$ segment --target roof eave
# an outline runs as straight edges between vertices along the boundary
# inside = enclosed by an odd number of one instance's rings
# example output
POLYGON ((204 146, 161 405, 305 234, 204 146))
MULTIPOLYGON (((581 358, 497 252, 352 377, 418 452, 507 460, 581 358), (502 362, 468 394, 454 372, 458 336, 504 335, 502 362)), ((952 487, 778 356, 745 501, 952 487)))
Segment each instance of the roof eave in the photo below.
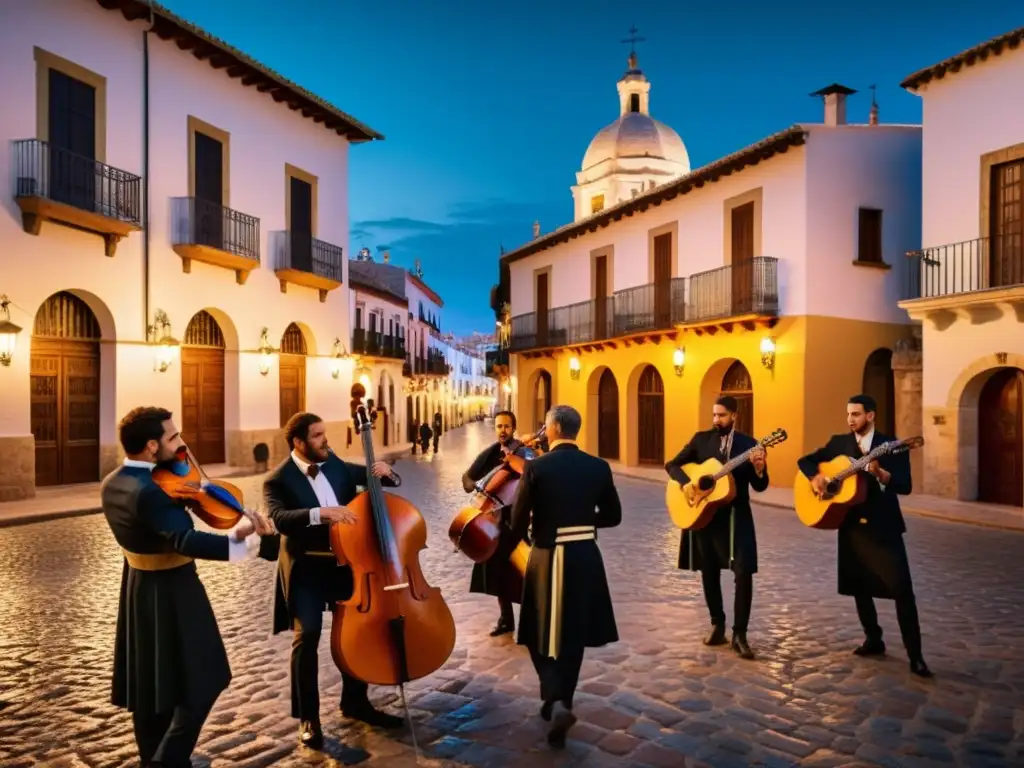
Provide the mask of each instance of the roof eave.
POLYGON ((1006 50, 1016 50, 1024 40, 1024 26, 991 39, 937 63, 917 71, 906 77, 900 84, 905 90, 914 91, 934 80, 941 80, 948 74, 955 74, 965 67, 970 67, 985 61, 991 56, 999 56, 1006 50))

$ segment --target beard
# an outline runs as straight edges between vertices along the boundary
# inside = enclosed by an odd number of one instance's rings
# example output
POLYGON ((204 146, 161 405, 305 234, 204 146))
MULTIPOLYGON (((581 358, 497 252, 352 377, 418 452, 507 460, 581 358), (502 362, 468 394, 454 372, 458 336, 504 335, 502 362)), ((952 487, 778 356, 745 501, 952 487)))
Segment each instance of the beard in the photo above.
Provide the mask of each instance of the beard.
POLYGON ((726 436, 733 428, 732 424, 727 425, 723 425, 719 424, 716 428, 720 436, 726 436))

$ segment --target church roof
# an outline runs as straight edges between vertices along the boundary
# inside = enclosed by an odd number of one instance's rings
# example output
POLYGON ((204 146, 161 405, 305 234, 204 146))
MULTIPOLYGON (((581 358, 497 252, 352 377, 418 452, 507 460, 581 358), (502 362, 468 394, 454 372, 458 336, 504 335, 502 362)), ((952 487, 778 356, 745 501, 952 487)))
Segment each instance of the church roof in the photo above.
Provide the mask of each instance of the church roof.
POLYGON ((948 74, 955 74, 965 67, 970 67, 989 58, 998 56, 1007 50, 1016 50, 1024 40, 1024 27, 1021 27, 991 39, 910 75, 901 82, 901 87, 913 91, 933 80, 940 80, 948 74))
POLYGON ((676 131, 667 125, 645 114, 637 112, 628 112, 598 132, 588 147, 582 165, 584 171, 606 160, 624 157, 648 157, 673 161, 689 166, 689 157, 683 142, 676 131))
POLYGON ((603 210, 593 216, 564 226, 548 234, 537 238, 520 247, 501 256, 501 260, 507 263, 518 260, 609 225, 622 219, 645 211, 652 206, 657 206, 721 178, 785 152, 791 147, 804 145, 808 131, 804 126, 794 125, 745 148, 668 182, 634 198, 603 210))

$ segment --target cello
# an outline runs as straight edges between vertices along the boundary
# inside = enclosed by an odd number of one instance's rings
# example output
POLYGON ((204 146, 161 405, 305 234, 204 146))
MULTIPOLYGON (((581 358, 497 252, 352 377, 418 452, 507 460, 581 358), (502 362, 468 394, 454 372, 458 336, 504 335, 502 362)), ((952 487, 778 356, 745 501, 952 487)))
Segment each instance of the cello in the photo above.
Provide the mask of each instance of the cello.
POLYGON ((353 392, 352 408, 355 433, 361 438, 367 470, 367 489, 346 505, 356 518, 352 524, 334 523, 330 528, 330 545, 338 564, 352 567, 354 587, 351 598, 336 603, 331 633, 331 655, 337 667, 342 671, 370 684, 398 686, 406 709, 404 683, 430 675, 446 662, 455 646, 456 628, 452 614, 439 589, 428 584, 419 565, 419 551, 426 547, 427 531, 423 516, 408 499, 383 491, 380 480, 369 471, 375 462, 372 441, 372 423, 360 393, 353 392))

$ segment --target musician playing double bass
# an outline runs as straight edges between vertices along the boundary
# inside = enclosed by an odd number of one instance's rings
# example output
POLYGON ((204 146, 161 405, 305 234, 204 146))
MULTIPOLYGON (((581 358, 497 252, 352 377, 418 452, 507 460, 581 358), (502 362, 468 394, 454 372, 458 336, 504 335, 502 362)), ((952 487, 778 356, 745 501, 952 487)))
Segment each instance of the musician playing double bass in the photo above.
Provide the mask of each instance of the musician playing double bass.
MULTIPOLYGON (((519 582, 508 559, 516 540, 510 535, 503 537, 494 555, 486 562, 474 564, 471 577, 470 592, 487 594, 497 597, 501 616, 489 636, 494 637, 514 632, 515 624, 513 604, 520 601, 521 595, 516 588, 519 582)), ((498 440, 483 450, 462 476, 462 483, 466 493, 473 493, 476 482, 502 463, 504 456, 515 452, 522 444, 514 438, 516 427, 516 416, 510 411, 499 411, 493 419, 498 440)), ((507 506, 501 509, 501 522, 504 527, 509 524, 511 507, 507 506)))
POLYGON ((552 407, 545 420, 550 451, 526 463, 511 514, 512 532, 521 540, 525 540, 532 521, 532 547, 527 564, 517 643, 528 648, 539 679, 542 702, 541 717, 551 723, 547 741, 554 747, 564 746, 566 733, 576 721, 572 708, 585 648, 603 646, 618 641, 617 627, 601 553, 596 541, 596 528, 619 526, 622 516, 621 505, 608 462, 581 451, 574 441, 581 427, 581 414, 567 405, 552 407))
MULTIPOLYGON (((314 749, 322 749, 323 736, 319 715, 318 650, 324 611, 332 609, 337 601, 350 598, 354 589, 351 567, 338 565, 330 546, 330 524, 352 522, 352 514, 344 505, 356 498, 358 485, 365 485, 368 468, 341 460, 330 451, 325 426, 319 417, 311 413, 294 414, 284 429, 291 453, 264 481, 264 497, 270 516, 282 536, 275 593, 273 634, 291 629, 294 633, 291 656, 291 716, 300 720, 299 743, 314 749)), ((368 684, 343 673, 340 709, 344 715, 377 726, 396 728, 402 725, 402 718, 374 709, 368 697, 368 684)), ((385 461, 377 461, 371 469, 384 486, 397 487, 402 480, 385 461)))
MULTIPOLYGON (((870 475, 867 498, 863 504, 849 510, 838 531, 838 594, 854 597, 858 616, 865 633, 865 641, 852 652, 859 656, 882 656, 886 651, 873 598, 894 600, 898 622, 912 673, 922 677, 931 677, 932 673, 923 659, 921 634, 917 607, 903 534, 907 531, 897 496, 911 494, 912 480, 909 455, 905 452, 884 456, 870 463, 865 472, 870 475)), ((832 436, 826 445, 798 461, 799 470, 811 480, 812 487, 820 494, 829 480, 819 473, 818 466, 839 456, 860 458, 881 444, 894 439, 875 429, 877 406, 873 397, 859 393, 848 400, 847 421, 849 432, 832 436)))
MULTIPOLYGON (((700 530, 682 530, 677 568, 700 571, 704 596, 713 627, 703 642, 708 646, 726 644, 726 622, 721 585, 721 570, 732 569, 735 578, 734 617, 731 648, 744 659, 755 658, 746 636, 752 606, 753 576, 758 570, 757 541, 750 501, 750 488, 761 493, 769 486, 764 449, 752 453, 751 461, 735 469, 733 475, 736 493, 731 506, 720 508, 709 523, 700 530)), ((695 434, 676 456, 666 463, 665 468, 670 477, 683 486, 691 480, 680 467, 685 464, 702 462, 714 457, 723 463, 757 445, 755 438, 735 430, 737 402, 734 397, 726 395, 717 399, 712 410, 712 429, 695 434)))

